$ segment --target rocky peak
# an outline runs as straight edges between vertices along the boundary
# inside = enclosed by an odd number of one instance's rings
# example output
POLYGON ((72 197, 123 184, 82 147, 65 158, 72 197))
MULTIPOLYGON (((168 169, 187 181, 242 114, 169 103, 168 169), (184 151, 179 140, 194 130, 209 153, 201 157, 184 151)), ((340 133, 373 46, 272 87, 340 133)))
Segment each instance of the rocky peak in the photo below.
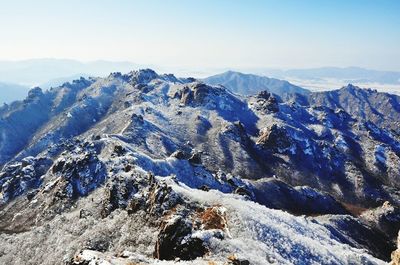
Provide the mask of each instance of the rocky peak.
POLYGON ((123 76, 121 72, 112 72, 111 74, 110 72, 109 78, 121 78, 123 76))
POLYGON ((219 100, 216 98, 221 94, 224 89, 219 87, 212 87, 201 82, 195 82, 190 84, 189 84, 182 89, 181 94, 181 103, 185 105, 191 105, 189 104, 200 105, 205 104, 211 101, 214 103, 219 100))
POLYGON ((352 92, 360 89, 362 89, 352 84, 348 84, 347 86, 344 86, 340 89, 342 90, 346 90, 352 92))
POLYGON ((255 102, 253 104, 254 108, 258 111, 260 111, 264 113, 274 113, 279 111, 279 107, 277 99, 270 93, 267 91, 262 91, 257 94, 255 98, 255 102))
POLYGON ((159 77, 157 73, 154 70, 150 69, 140 69, 140 70, 129 72, 131 73, 127 74, 127 77, 130 83, 137 84, 145 84, 149 82, 154 79, 158 78, 159 77))
POLYGON ((170 74, 164 74, 160 77, 166 81, 171 82, 179 82, 179 80, 174 76, 176 75, 170 74))
MULTIPOLYGON (((63 83, 61 87, 66 88, 76 89, 79 90, 87 87, 91 85, 95 80, 96 79, 92 78, 87 79, 83 77, 78 78, 80 79, 76 79, 70 82, 67 82, 63 83)), ((54 88, 53 89, 54 91, 54 88)))
POLYGON ((42 95, 43 97, 43 92, 41 88, 39 87, 35 87, 30 90, 29 89, 28 95, 28 99, 32 99, 41 97, 42 95))

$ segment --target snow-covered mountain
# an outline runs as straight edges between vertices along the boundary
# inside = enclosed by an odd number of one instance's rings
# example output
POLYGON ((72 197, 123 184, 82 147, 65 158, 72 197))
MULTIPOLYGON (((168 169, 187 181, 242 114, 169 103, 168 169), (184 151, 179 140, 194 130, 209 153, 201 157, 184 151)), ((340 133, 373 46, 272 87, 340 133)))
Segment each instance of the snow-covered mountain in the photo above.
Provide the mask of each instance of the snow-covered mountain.
POLYGON ((324 105, 333 108, 342 108, 352 115, 361 120, 370 121, 379 126, 389 130, 389 131, 398 135, 400 134, 400 96, 385 93, 381 93, 371 89, 362 89, 351 84, 339 89, 323 93, 317 92, 309 95, 309 104, 324 105))
MULTIPOLYGON (((286 81, 255 75, 229 71, 218 75, 209 77, 204 79, 205 82, 215 85, 222 85, 234 92, 243 95, 253 95, 265 90, 276 95, 280 99, 287 101, 295 101, 302 105, 316 105, 327 106, 332 109, 341 108, 353 116, 364 121, 371 120, 379 126, 382 126, 390 131, 395 131, 396 135, 400 133, 400 96, 382 92, 372 89, 364 89, 350 84, 341 88, 328 91, 318 92, 310 91, 294 85, 286 81)), ((327 72, 329 68, 320 71, 323 73, 327 72)), ((342 71, 336 70, 341 73, 342 71)))
MULTIPOLYGON (((397 234, 400 227, 400 135, 383 117, 370 119, 359 114, 384 98, 392 97, 372 91, 364 91, 374 95, 366 97, 357 96, 345 105, 344 96, 317 95, 286 84, 261 88, 280 93, 279 98, 264 90, 252 95, 242 96, 225 87, 189 78, 178 78, 173 75, 160 75, 149 69, 124 74, 113 73, 104 78, 82 78, 47 91, 36 88, 30 91, 27 99, 0 107, 0 264, 97 264, 209 264, 385 264, 396 245, 397 234)), ((391 111, 385 115, 395 121, 398 98, 394 97, 389 105, 370 107, 371 111, 391 111)))

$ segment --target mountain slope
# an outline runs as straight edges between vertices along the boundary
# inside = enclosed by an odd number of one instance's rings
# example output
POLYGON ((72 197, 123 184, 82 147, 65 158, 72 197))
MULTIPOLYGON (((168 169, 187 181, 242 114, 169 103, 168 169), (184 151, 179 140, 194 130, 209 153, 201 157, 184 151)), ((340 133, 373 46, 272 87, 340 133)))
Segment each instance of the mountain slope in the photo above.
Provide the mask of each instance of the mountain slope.
POLYGON ((128 62, 96 61, 83 63, 79 61, 67 59, 60 59, 45 58, 41 59, 35 59, 16 61, 0 61, 0 78, 1 82, 21 84, 31 87, 39 84, 43 84, 54 79, 79 75, 102 76, 114 71, 128 71, 138 65, 128 62))
POLYGON ((238 72, 229 71, 224 73, 208 77, 204 79, 205 82, 214 85, 222 85, 228 88, 232 91, 239 94, 244 95, 250 95, 255 94, 261 91, 266 90, 283 98, 285 98, 285 95, 295 93, 307 95, 309 91, 300 87, 294 85, 286 81, 267 77, 249 74, 245 74, 238 72))
POLYGON ((246 97, 235 94, 223 87, 206 84, 193 79, 183 79, 170 75, 161 75, 147 69, 123 74, 115 72, 104 78, 81 79, 44 92, 36 87, 25 100, 0 108, 0 155, 2 168, 0 172, 0 213, 1 263, 27 263, 28 259, 34 264, 83 264, 97 259, 155 264, 161 260, 196 260, 199 264, 210 262, 227 263, 229 254, 232 263, 246 260, 253 264, 281 263, 383 264, 394 248, 400 222, 399 203, 400 163, 398 138, 379 125, 358 119, 337 106, 305 105, 292 100, 280 102, 271 94, 265 91, 246 97), (16 252, 16 246, 22 246, 23 251, 16 252))
POLYGON ((386 129, 400 137, 400 97, 386 93, 377 92, 376 90, 366 90, 352 85, 348 85, 338 90, 323 92, 318 92, 312 93, 309 97, 309 103, 312 104, 324 105, 333 108, 342 108, 352 115, 364 121, 370 121, 380 127, 386 128, 386 129))

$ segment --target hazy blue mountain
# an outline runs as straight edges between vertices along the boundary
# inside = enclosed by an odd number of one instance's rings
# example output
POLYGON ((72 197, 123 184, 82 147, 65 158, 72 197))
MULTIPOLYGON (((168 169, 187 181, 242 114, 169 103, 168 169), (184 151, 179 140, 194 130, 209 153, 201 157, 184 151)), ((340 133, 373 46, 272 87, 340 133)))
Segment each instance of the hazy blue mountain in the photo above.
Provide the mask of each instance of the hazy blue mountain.
POLYGON ((127 72, 134 68, 138 68, 138 65, 128 62, 95 61, 84 63, 76 60, 60 59, 30 59, 32 60, 14 61, 0 61, 0 82, 13 83, 30 86, 36 86, 56 79, 68 77, 74 78, 82 75, 85 76, 89 75, 94 76, 102 76, 112 72, 118 71, 127 72))
POLYGON ((100 60, 86 63, 74 60, 64 59, 29 59, 31 60, 13 61, 0 61, 0 105, 4 102, 8 103, 15 100, 20 100, 27 96, 28 91, 31 87, 38 86, 44 89, 61 85, 65 83, 81 77, 96 76, 103 76, 109 73, 118 71, 127 72, 139 66, 130 62, 116 62, 100 60))
POLYGON ((238 72, 232 71, 228 71, 223 73, 205 78, 204 81, 207 83, 214 85, 222 85, 228 88, 235 93, 243 95, 251 95, 256 94, 261 91, 266 90, 281 97, 287 94, 291 94, 296 93, 305 95, 309 93, 309 91, 305 89, 298 86, 292 84, 287 81, 251 74, 246 74, 238 72))
POLYGON ((39 84, 39 88, 40 87, 44 89, 48 89, 52 87, 57 87, 67 82, 70 82, 74 80, 79 79, 82 77, 87 78, 90 76, 86 74, 75 74, 75 75, 63 77, 60 77, 49 80, 46 82, 39 84))
POLYGON ((1 83, 0 81, 0 105, 4 103, 7 103, 16 100, 21 99, 27 96, 28 89, 27 87, 16 84, 8 83, 1 83))

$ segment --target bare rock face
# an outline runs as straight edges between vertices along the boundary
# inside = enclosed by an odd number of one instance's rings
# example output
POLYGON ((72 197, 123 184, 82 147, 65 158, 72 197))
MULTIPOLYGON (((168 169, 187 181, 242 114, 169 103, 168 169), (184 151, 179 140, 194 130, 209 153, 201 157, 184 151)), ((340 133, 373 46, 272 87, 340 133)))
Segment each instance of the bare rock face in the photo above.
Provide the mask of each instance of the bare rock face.
POLYGON ((151 180, 152 176, 150 176, 151 185, 148 193, 148 197, 146 201, 147 207, 147 211, 152 214, 158 215, 158 216, 162 215, 165 211, 169 210, 174 207, 180 202, 181 202, 181 198, 172 190, 170 186, 169 186, 164 183, 159 183, 151 180))
POLYGON ((180 102, 185 105, 189 105, 193 100, 193 93, 190 89, 189 87, 184 87, 184 88, 181 92, 181 97, 180 102))
POLYGON ((186 157, 185 153, 181 150, 176 150, 178 151, 173 152, 170 156, 181 160, 186 158, 186 157))
POLYGON ((256 144, 263 147, 263 148, 270 149, 275 151, 282 152, 289 148, 290 147, 292 143, 287 132, 285 128, 280 125, 276 124, 274 124, 270 126, 261 130, 259 138, 257 140, 256 144))
POLYGON ((206 99, 209 93, 212 92, 208 86, 202 83, 195 83, 193 84, 185 87, 182 91, 181 99, 181 103, 185 105, 194 104, 203 104, 206 99))
POLYGON ((0 204, 5 203, 14 198, 30 190, 37 188, 40 184, 40 177, 46 173, 52 162, 51 160, 46 158, 42 158, 26 157, 20 162, 13 163, 5 166, 0 174, 0 204))
POLYGON ((154 79, 158 78, 159 77, 156 72, 150 69, 140 69, 142 70, 134 71, 130 72, 129 74, 124 77, 129 80, 130 83, 135 84, 145 84, 149 82, 154 79))
POLYGON ((206 84, 199 82, 195 82, 184 86, 184 87, 177 96, 180 94, 180 103, 186 106, 191 105, 193 106, 206 105, 208 104, 214 108, 219 108, 219 102, 223 100, 222 96, 225 94, 224 88, 218 87, 212 87, 206 84))
POLYGON ((393 251, 391 256, 392 260, 390 264, 391 265, 400 265, 400 230, 399 232, 397 242, 397 248, 398 246, 397 250, 393 251))
POLYGON ((161 229, 159 234, 157 240, 154 253, 154 257, 161 260, 173 260, 177 258, 184 260, 192 260, 198 257, 202 257, 207 251, 206 247, 203 245, 203 241, 201 239, 188 237, 192 232, 192 224, 180 216, 178 215, 173 215, 172 217, 164 221, 161 225, 161 229))
POLYGON ((194 152, 191 156, 188 161, 191 163, 196 165, 197 163, 197 165, 201 164, 201 154, 197 152, 195 154, 194 152))
POLYGON ((391 204, 387 200, 382 206, 363 212, 360 217, 362 221, 366 222, 369 226, 374 227, 380 231, 388 236, 395 245, 398 232, 400 229, 400 208, 391 204))
POLYGON ((275 113, 279 111, 279 107, 277 99, 270 93, 266 91, 261 91, 261 92, 257 94, 256 98, 255 109, 264 113, 275 113))
POLYGON ((63 198, 71 198, 71 199, 86 195, 91 191, 98 187, 105 180, 106 176, 104 165, 99 160, 95 152, 88 152, 73 154, 71 156, 63 157, 56 161, 52 169, 53 173, 62 177, 62 181, 58 182, 61 184, 58 188, 59 196, 63 198))
POLYGON ((104 218, 110 215, 110 213, 117 209, 125 209, 130 215, 140 210, 144 211, 148 214, 157 218, 159 217, 182 201, 180 197, 167 185, 159 182, 150 174, 145 177, 138 174, 133 173, 128 176, 124 175, 115 177, 110 181, 106 185, 102 199, 102 203, 101 216, 104 218))
POLYGON ((237 142, 241 143, 243 146, 247 146, 250 144, 250 140, 248 135, 247 134, 244 124, 238 121, 237 122, 229 123, 224 126, 221 131, 221 135, 222 134, 237 142))

